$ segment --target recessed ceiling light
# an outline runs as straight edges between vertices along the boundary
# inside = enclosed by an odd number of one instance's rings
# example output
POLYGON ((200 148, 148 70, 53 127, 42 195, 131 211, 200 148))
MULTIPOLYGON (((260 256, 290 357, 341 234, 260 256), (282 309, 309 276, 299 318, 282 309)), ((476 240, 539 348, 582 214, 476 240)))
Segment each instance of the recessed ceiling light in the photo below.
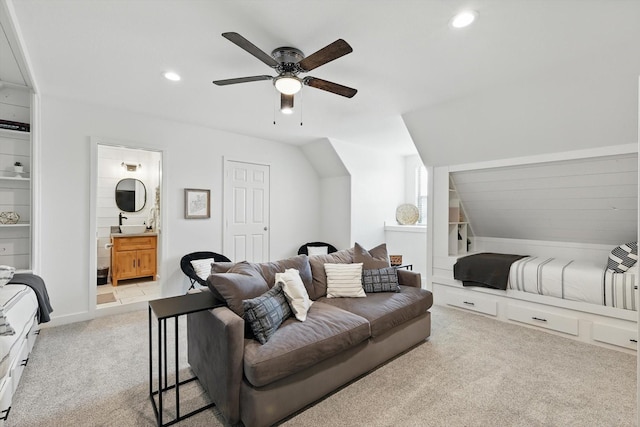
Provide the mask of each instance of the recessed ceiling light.
POLYGON ((180 81, 181 79, 180 75, 177 74, 177 73, 170 71, 163 73, 163 76, 167 79, 171 81, 180 81))
POLYGON ((463 11, 454 16, 451 21, 450 25, 455 28, 463 28, 468 26, 474 22, 477 17, 477 12, 473 11, 463 11))

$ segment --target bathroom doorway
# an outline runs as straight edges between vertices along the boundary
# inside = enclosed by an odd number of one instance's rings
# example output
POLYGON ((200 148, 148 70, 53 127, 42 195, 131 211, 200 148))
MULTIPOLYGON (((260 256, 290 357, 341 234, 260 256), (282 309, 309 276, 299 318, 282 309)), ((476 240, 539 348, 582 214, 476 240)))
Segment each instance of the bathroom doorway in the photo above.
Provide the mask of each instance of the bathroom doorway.
POLYGON ((96 146, 95 209, 96 248, 95 253, 96 281, 89 284, 94 290, 96 308, 101 309, 145 302, 161 297, 160 267, 161 240, 159 236, 162 231, 160 213, 162 189, 162 152, 158 151, 114 145, 98 142, 96 146))

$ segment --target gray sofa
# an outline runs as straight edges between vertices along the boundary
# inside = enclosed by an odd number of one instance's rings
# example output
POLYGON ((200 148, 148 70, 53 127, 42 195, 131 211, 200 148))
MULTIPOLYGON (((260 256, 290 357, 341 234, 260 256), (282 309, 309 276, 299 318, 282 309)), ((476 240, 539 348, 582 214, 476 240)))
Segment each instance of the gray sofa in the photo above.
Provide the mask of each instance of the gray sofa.
POLYGON ((433 302, 432 292, 421 289, 421 274, 401 269, 397 271, 400 292, 369 293, 365 298, 327 298, 324 263, 344 263, 363 262, 365 268, 378 268, 387 263, 386 248, 367 251, 356 244, 355 248, 326 255, 300 256, 265 264, 237 263, 213 264, 212 274, 207 281, 209 290, 228 305, 188 315, 188 361, 197 377, 229 424, 241 422, 248 427, 271 425, 294 413, 428 338, 430 334, 430 308, 433 302), (274 284, 275 273, 287 268, 297 268, 313 303, 304 322, 289 317, 264 345, 253 338, 241 315, 242 300, 255 297, 274 284))

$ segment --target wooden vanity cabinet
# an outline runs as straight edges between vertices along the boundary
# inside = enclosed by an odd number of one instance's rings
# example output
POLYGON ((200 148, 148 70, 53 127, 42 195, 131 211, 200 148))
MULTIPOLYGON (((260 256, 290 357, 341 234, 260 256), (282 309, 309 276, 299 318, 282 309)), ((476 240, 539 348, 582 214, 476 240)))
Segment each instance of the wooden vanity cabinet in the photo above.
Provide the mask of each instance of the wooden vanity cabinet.
POLYGON ((138 235, 138 236, 112 237, 112 285, 117 286, 119 280, 144 277, 150 277, 156 281, 157 269, 157 235, 138 235))

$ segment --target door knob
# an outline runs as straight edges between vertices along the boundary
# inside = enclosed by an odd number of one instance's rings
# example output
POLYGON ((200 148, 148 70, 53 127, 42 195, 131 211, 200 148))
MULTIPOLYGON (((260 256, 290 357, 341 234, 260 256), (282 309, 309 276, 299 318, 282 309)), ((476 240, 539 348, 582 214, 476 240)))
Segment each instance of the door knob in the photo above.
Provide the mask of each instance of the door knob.
POLYGON ((264 229, 264 231, 267 231, 268 229, 269 228, 265 226, 264 229))

